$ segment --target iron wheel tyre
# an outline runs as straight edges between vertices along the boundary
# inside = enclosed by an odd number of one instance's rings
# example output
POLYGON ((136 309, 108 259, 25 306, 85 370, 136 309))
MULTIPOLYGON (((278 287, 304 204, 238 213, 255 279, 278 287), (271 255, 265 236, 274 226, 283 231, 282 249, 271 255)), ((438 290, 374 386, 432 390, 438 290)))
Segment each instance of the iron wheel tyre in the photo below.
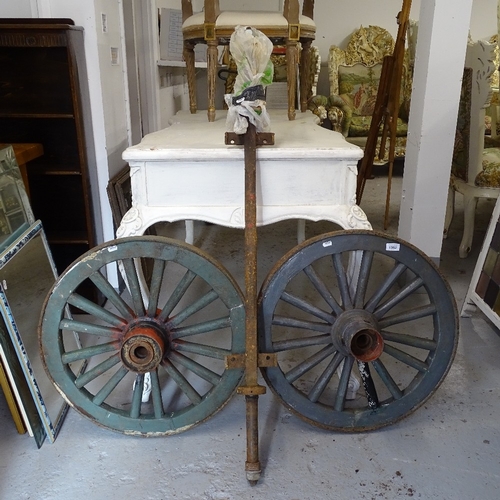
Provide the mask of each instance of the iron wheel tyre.
POLYGON ((103 244, 89 251, 68 267, 51 290, 43 307, 39 329, 42 358, 48 375, 66 400, 82 414, 104 427, 127 434, 150 436, 174 434, 185 430, 209 418, 227 402, 239 384, 244 369, 226 369, 226 357, 245 352, 245 337, 243 296, 236 283, 214 259, 195 247, 167 238, 143 236, 120 239, 103 244), (104 270, 108 265, 118 263, 127 284, 125 293, 118 294, 105 276, 104 270), (91 288, 106 299, 105 307, 81 295, 84 287, 91 288), (149 286, 145 285, 141 270, 145 261, 153 268, 149 286), (148 402, 143 401, 143 394, 149 377, 151 396, 148 402), (81 343, 75 347, 75 331, 81 343))
POLYGON ((451 289, 431 260, 415 247, 397 238, 371 231, 353 230, 325 234, 307 241, 293 249, 276 264, 263 284, 259 298, 259 348, 261 352, 278 354, 278 366, 263 369, 264 379, 286 407, 306 421, 323 428, 342 431, 366 431, 392 424, 416 410, 436 391, 451 366, 458 342, 458 313, 451 289), (352 400, 348 399, 351 374, 363 382, 352 400))

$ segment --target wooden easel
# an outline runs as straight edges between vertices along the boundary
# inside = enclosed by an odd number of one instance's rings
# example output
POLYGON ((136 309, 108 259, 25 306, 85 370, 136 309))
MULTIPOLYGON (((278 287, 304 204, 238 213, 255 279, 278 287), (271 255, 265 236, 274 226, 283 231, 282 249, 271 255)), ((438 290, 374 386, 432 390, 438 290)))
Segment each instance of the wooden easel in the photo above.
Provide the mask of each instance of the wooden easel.
POLYGON ((393 54, 384 57, 377 97, 363 157, 358 173, 357 186, 357 203, 360 204, 366 180, 371 177, 372 168, 377 148, 377 140, 381 131, 381 140, 378 158, 383 159, 385 155, 386 143, 389 136, 389 162, 388 181, 384 221, 384 229, 388 228, 388 220, 393 170, 395 155, 395 146, 403 67, 406 35, 411 7, 411 0, 403 0, 402 10, 398 13, 397 20, 399 26, 393 54))

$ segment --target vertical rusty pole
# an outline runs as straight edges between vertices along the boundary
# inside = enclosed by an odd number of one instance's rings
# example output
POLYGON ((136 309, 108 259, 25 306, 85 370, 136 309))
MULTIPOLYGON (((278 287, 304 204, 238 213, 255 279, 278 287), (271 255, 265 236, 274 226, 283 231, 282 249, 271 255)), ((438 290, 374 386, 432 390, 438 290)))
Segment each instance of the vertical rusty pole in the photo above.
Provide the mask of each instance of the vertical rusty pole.
POLYGON ((260 479, 261 467, 259 459, 258 410, 258 396, 266 393, 266 388, 258 383, 258 368, 262 366, 276 366, 276 353, 259 353, 257 333, 257 233, 256 172, 256 149, 258 145, 274 145, 274 134, 270 132, 263 132, 257 133, 255 126, 249 122, 246 133, 242 135, 231 132, 226 132, 225 143, 229 145, 244 145, 245 179, 245 291, 245 354, 241 356, 231 356, 231 360, 226 360, 227 366, 244 367, 245 371, 245 381, 238 389, 239 393, 245 395, 246 407, 247 458, 245 468, 248 481, 253 485, 260 479))
POLYGON ((261 469, 259 458, 258 435, 258 396, 266 391, 265 387, 258 385, 258 357, 257 334, 257 226, 256 203, 256 157, 257 135, 255 126, 249 122, 247 131, 244 135, 245 173, 245 283, 246 291, 245 298, 246 324, 245 384, 240 388, 240 392, 245 395, 246 407, 247 458, 245 468, 248 480, 254 485, 260 477, 261 469))

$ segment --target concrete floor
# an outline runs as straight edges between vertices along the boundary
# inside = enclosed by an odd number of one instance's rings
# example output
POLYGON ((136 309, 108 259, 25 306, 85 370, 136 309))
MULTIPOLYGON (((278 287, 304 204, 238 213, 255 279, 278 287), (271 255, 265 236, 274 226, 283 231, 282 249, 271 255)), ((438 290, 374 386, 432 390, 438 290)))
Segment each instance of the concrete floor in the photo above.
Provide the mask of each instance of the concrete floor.
MULTIPOLYGON (((180 435, 148 439, 126 436, 101 428, 70 409, 55 444, 46 442, 39 451, 29 436, 17 434, 2 395, 0 399, 0 500, 26 499, 47 500, 131 499, 158 500, 174 499, 193 500, 273 499, 278 500, 413 498, 431 499, 497 499, 500 474, 500 433, 498 422, 500 407, 500 368, 498 362, 500 335, 478 312, 471 319, 461 319, 461 335, 455 361, 445 381, 425 405, 400 422, 375 432, 352 434, 325 431, 307 424, 289 412, 270 392, 260 398, 260 453, 264 469, 260 482, 251 488, 244 474, 245 448, 245 407, 243 396, 234 396, 226 407, 206 422, 180 435)), ((462 212, 459 206, 448 239, 444 241, 441 268, 453 290, 460 310, 493 206, 493 202, 481 202, 473 249, 468 259, 458 259, 458 246, 461 236, 462 212)), ((196 243, 222 261, 243 287, 242 232, 200 223, 196 225, 196 243)), ((295 245, 295 222, 289 221, 259 230, 259 283, 278 258, 295 245)), ((367 182, 362 205, 375 229, 381 229, 386 179, 381 177, 367 182)), ((334 229, 330 223, 307 223, 307 237, 334 229)), ((397 230, 397 200, 392 203, 390 233, 397 230)), ((182 224, 174 224, 166 229, 172 236, 182 235, 182 224)), ((396 178, 393 199, 398 200, 402 179, 396 178)))

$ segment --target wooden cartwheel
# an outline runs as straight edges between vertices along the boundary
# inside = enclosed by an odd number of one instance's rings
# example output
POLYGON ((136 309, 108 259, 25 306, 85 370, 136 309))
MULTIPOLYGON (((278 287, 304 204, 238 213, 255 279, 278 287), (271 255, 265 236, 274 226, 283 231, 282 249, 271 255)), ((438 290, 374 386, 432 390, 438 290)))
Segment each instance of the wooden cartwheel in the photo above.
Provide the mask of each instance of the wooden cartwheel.
POLYGON ((236 390, 245 395, 247 407, 247 478, 253 485, 261 475, 258 444, 258 397, 267 389, 258 383, 258 368, 262 370, 266 382, 287 408, 309 423, 335 431, 359 432, 377 429, 402 419, 424 403, 437 389, 451 366, 458 340, 458 316, 452 292, 435 265, 421 251, 400 239, 372 231, 352 230, 327 233, 300 244, 281 259, 267 277, 257 297, 255 199, 256 146, 272 143, 272 134, 258 134, 252 125, 243 136, 227 135, 226 142, 245 145, 245 263, 246 295, 242 294, 235 280, 216 260, 196 247, 168 238, 148 236, 121 238, 98 246, 77 259, 58 279, 45 301, 39 327, 41 355, 49 377, 69 404, 99 425, 128 435, 164 436, 185 431, 209 418, 224 406, 236 390), (119 265, 126 287, 120 295, 106 278, 106 266, 119 265), (104 306, 81 295, 83 289, 92 288, 107 301, 104 306), (141 272, 146 260, 152 278, 146 283, 141 272), (80 343, 76 351, 72 346, 76 335, 80 343))

